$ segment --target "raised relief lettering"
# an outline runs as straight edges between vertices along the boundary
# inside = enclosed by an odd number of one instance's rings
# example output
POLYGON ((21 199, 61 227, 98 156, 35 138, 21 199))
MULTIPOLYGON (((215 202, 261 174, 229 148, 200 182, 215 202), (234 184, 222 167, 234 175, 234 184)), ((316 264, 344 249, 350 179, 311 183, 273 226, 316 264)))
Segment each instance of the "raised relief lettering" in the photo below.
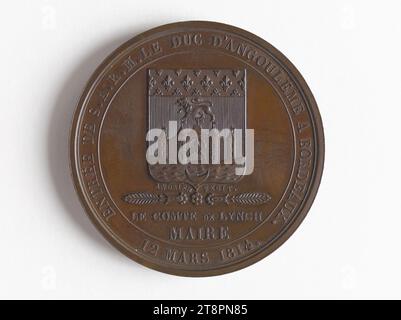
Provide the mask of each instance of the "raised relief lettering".
POLYGON ((228 226, 224 226, 216 227, 208 226, 194 227, 192 226, 186 227, 180 226, 182 227, 171 227, 169 233, 169 240, 176 241, 186 240, 190 241, 199 240, 226 240, 230 239, 229 230, 228 226))
POLYGON ((209 257, 208 252, 204 251, 192 251, 180 250, 171 248, 167 248, 167 249, 164 256, 165 260, 171 263, 177 264, 190 265, 195 265, 208 264, 210 261, 209 257))
POLYGON ((222 261, 232 260, 240 257, 247 254, 252 251, 253 251, 262 245, 262 243, 263 242, 246 239, 241 241, 232 246, 226 247, 220 250, 220 257, 222 261))
POLYGON ((146 238, 143 242, 141 249, 141 251, 152 256, 157 256, 160 247, 158 244, 151 240, 147 239, 146 238))
POLYGON ((275 217, 272 222, 274 224, 283 224, 287 222, 292 216, 304 197, 308 180, 310 177, 310 172, 312 164, 312 158, 313 154, 312 147, 312 143, 311 139, 301 139, 299 143, 300 151, 300 156, 298 170, 296 175, 296 179, 293 186, 290 194, 286 201, 275 217))

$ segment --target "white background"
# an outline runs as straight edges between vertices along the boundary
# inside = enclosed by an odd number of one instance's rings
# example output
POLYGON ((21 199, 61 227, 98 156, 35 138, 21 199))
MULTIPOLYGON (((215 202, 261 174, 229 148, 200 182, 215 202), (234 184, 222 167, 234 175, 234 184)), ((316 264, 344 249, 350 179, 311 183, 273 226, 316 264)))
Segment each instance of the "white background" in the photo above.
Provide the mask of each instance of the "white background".
POLYGON ((129 298, 136 299, 225 298, 400 298, 401 272, 400 146, 401 88, 401 1, 395 1, 210 1, 115 1, 3 1, 0 16, 1 49, 0 102, 0 180, 0 298, 129 298), (324 123, 326 140, 326 160, 322 183, 314 205, 298 230, 281 248, 262 261, 241 271, 213 278, 184 278, 162 274, 143 267, 125 257, 107 243, 88 220, 75 195, 69 173, 68 140, 71 117, 83 86, 99 63, 114 49, 129 38, 152 27, 171 22, 186 20, 212 20, 235 25, 261 36, 285 54, 303 74, 317 100, 324 123))

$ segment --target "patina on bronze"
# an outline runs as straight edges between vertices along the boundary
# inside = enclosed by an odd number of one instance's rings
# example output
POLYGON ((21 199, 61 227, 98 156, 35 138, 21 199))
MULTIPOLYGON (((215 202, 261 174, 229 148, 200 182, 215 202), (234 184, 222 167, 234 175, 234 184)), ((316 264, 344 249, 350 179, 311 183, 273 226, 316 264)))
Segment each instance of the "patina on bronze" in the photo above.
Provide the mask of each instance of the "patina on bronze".
POLYGON ((315 100, 300 73, 279 51, 257 36, 232 26, 211 22, 182 22, 162 26, 143 33, 124 44, 110 55, 95 72, 85 89, 74 116, 71 139, 71 159, 72 173, 77 192, 90 218, 107 239, 124 254, 143 265, 167 273, 184 276, 212 276, 234 271, 250 265, 268 255, 283 243, 295 230, 305 217, 315 197, 323 170, 324 148, 323 128, 315 100), (146 134, 150 128, 167 128, 169 120, 176 120, 181 128, 227 128, 254 129, 255 156, 253 174, 236 176, 233 164, 149 164, 145 156, 148 145, 146 134))

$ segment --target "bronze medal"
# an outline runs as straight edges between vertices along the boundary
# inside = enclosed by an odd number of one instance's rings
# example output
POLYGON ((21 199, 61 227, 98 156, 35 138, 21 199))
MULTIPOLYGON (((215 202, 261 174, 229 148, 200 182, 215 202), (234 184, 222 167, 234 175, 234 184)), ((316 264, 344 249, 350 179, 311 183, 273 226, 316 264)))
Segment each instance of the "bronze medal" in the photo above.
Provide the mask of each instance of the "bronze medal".
POLYGON ((73 179, 80 198, 90 218, 107 239, 124 254, 143 265, 167 273, 184 276, 210 276, 230 272, 249 266, 274 251, 291 235, 303 220, 314 200, 322 176, 324 153, 323 128, 316 103, 307 85, 297 70, 279 51, 263 40, 243 30, 227 25, 209 22, 181 22, 155 28, 132 39, 113 52, 99 67, 91 78, 81 98, 74 117, 71 138, 71 160, 73 179))

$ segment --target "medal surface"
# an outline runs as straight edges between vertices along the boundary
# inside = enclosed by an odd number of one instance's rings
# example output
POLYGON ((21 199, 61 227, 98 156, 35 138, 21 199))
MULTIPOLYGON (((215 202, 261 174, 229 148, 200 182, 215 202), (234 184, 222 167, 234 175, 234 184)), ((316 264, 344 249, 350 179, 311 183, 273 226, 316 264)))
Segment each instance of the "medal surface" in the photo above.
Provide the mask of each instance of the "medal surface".
POLYGON ((115 51, 99 66, 86 87, 74 116, 71 138, 71 165, 75 187, 89 217, 106 238, 125 255, 146 266, 167 273, 184 276, 210 276, 230 272, 249 266, 274 251, 291 235, 303 220, 314 200, 322 176, 324 153, 323 129, 316 103, 307 85, 297 70, 279 51, 257 36, 232 26, 211 22, 181 22, 158 27, 133 38, 115 51))

